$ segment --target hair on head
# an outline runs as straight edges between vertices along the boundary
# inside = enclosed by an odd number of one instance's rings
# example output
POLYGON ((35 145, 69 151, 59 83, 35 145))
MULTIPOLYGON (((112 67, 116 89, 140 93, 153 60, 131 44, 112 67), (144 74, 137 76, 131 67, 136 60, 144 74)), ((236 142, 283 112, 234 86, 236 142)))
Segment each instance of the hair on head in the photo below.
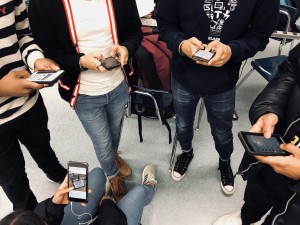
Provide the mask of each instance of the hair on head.
POLYGON ((41 217, 36 214, 32 211, 28 211, 18 210, 11 213, 6 216, 0 221, 0 225, 46 225, 46 224, 41 217))

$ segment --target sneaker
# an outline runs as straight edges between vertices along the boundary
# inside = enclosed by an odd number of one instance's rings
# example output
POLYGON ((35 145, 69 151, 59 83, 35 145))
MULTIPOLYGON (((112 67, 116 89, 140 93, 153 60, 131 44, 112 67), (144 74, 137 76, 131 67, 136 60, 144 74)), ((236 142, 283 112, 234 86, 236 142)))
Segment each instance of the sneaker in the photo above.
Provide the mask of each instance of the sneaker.
POLYGON ((46 176, 48 181, 53 183, 57 183, 61 184, 64 180, 67 174, 67 169, 66 169, 61 166, 62 167, 55 172, 56 173, 51 174, 47 173, 46 176))
POLYGON ((190 163, 194 156, 193 152, 193 148, 190 152, 184 152, 177 157, 177 160, 172 170, 172 176, 173 180, 178 181, 179 181, 184 177, 188 167, 190 163))
POLYGON ((236 212, 236 213, 229 214, 222 216, 216 220, 213 224, 214 225, 242 225, 241 213, 240 212, 236 212))
POLYGON ((119 155, 117 151, 115 154, 115 158, 119 172, 119 175, 124 178, 128 178, 129 177, 132 175, 132 170, 124 160, 125 159, 122 159, 119 155))
POLYGON ((230 164, 230 160, 226 161, 221 161, 223 160, 219 159, 219 168, 221 176, 221 187, 223 191, 225 194, 229 195, 233 194, 235 190, 235 186, 233 173, 230 164))
POLYGON ((143 171, 142 176, 142 184, 145 185, 151 185, 151 186, 155 187, 157 183, 156 176, 156 169, 154 165, 149 165, 151 164, 147 165, 146 166, 143 171))
POLYGON ((117 176, 111 179, 110 181, 112 194, 115 200, 118 201, 122 199, 127 193, 127 189, 125 184, 122 178, 118 175, 117 176))

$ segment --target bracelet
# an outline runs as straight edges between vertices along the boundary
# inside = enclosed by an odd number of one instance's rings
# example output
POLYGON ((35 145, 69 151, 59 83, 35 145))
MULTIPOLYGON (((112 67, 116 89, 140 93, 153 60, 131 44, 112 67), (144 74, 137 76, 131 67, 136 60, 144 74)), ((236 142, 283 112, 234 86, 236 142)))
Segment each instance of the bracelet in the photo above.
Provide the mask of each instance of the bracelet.
POLYGON ((181 47, 183 43, 184 42, 187 40, 184 40, 179 44, 178 51, 181 56, 185 56, 185 55, 183 52, 182 54, 181 47))
POLYGON ((88 69, 81 66, 81 58, 83 57, 82 55, 79 59, 79 66, 81 71, 87 71, 88 69))

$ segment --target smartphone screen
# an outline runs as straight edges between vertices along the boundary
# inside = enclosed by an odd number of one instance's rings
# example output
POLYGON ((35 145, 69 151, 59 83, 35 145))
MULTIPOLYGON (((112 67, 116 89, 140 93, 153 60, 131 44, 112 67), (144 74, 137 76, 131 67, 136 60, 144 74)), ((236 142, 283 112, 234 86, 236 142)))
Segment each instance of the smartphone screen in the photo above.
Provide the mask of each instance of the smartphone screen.
POLYGON ((284 142, 283 138, 279 135, 278 134, 274 134, 269 138, 268 139, 264 138, 263 134, 259 133, 245 132, 239 132, 239 137, 242 143, 245 148, 250 154, 257 155, 271 155, 275 156, 278 155, 288 155, 288 152, 285 151, 280 148, 280 144, 283 144, 284 142))
POLYGON ((85 162, 75 162, 71 161, 69 162, 68 163, 68 183, 69 187, 74 187, 74 189, 70 191, 68 196, 70 201, 85 202, 87 202, 88 194, 88 164, 85 162))
POLYGON ((38 83, 43 84, 53 84, 59 80, 63 75, 64 74, 64 70, 60 70, 56 71, 38 71, 31 74, 31 75, 27 80, 38 83))
POLYGON ((199 50, 191 57, 197 60, 203 61, 206 62, 210 61, 211 59, 215 54, 215 52, 213 51, 206 51, 202 49, 199 50))

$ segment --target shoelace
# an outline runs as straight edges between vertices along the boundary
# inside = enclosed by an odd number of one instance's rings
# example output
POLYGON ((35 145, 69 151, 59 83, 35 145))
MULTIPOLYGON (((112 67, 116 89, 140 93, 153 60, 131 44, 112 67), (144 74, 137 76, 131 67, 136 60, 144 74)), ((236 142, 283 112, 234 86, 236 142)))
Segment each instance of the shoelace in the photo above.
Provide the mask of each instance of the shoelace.
POLYGON ((149 173, 145 175, 144 179, 143 184, 149 184, 149 183, 153 184, 157 184, 157 180, 156 182, 154 175, 150 173, 149 173))
POLYGON ((232 184, 233 178, 233 176, 229 162, 221 162, 220 164, 221 178, 223 182, 225 185, 228 184, 232 184))
POLYGON ((175 170, 179 172, 182 172, 186 170, 188 166, 188 164, 190 161, 192 157, 193 156, 188 155, 188 153, 183 153, 180 157, 179 155, 178 162, 175 166, 175 170), (182 166, 184 167, 181 167, 182 166))

